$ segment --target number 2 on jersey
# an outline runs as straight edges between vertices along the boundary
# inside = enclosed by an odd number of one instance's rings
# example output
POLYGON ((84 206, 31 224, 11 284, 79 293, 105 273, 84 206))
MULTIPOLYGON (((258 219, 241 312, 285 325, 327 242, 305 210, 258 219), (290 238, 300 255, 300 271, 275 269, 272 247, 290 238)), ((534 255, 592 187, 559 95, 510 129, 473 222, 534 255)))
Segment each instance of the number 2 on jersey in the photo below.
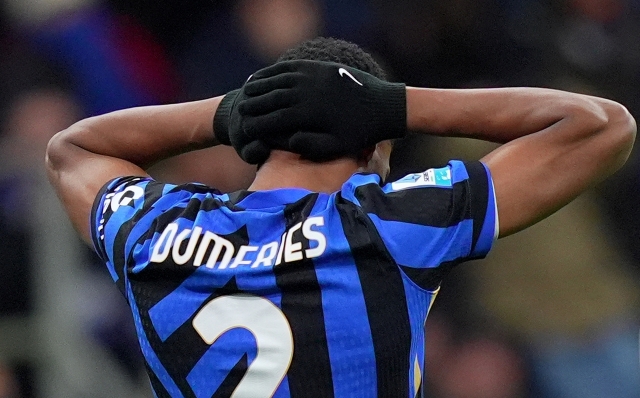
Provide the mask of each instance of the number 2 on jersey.
POLYGON ((293 351, 293 338, 289 323, 282 311, 270 301, 261 297, 243 294, 218 297, 205 305, 194 318, 193 327, 207 344, 211 345, 224 333, 235 328, 243 328, 252 333, 256 341, 257 349, 257 354, 230 398, 271 398, 282 381, 288 370, 292 359, 293 351))

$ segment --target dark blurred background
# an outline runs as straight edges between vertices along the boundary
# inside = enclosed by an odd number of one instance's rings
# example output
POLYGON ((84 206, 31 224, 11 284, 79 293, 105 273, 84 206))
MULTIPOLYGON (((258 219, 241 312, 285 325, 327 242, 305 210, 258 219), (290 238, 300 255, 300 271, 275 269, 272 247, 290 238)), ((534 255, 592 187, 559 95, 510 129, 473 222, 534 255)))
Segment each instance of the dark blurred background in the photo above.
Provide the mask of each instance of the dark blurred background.
MULTIPOLYGON (((150 397, 126 302, 112 285, 107 271, 74 235, 43 175, 43 154, 49 137, 82 118, 128 107, 208 98, 239 87, 252 72, 273 62, 282 51, 306 39, 322 35, 351 40, 373 53, 394 80, 416 86, 450 88, 517 86, 549 87, 611 98, 627 106, 633 115, 640 117, 640 0, 238 0, 3 0, 0 12, 0 287, 0 397, 150 397)), ((427 323, 426 379, 430 398, 578 397, 583 398, 640 397, 640 204, 640 161, 636 150, 627 165, 617 174, 537 226, 499 242, 489 258, 460 266, 445 280, 427 323)), ((254 173, 226 149, 216 148, 176 157, 156 166, 153 176, 173 182, 214 180, 219 189, 229 191, 247 187, 254 173), (205 165, 211 156, 226 157, 228 168, 212 170, 205 165), (231 180, 225 170, 241 167, 246 177, 231 180)), ((443 164, 450 158, 477 159, 493 148, 490 144, 460 139, 410 137, 396 148, 392 160, 392 178, 443 164)))

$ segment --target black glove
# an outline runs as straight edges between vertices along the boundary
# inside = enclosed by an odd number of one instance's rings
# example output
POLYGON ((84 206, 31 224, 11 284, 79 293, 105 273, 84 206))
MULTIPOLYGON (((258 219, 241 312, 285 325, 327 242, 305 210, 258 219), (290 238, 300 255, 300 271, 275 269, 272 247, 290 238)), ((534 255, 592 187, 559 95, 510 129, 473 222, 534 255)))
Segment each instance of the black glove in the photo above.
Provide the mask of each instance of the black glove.
POLYGON ((356 153, 383 140, 403 137, 406 133, 406 89, 404 84, 386 82, 360 70, 336 63, 304 60, 281 62, 256 72, 242 88, 244 97, 238 104, 237 110, 241 117, 241 129, 231 131, 230 140, 244 159, 260 162, 266 160, 264 148, 279 148, 291 151, 313 160, 325 160, 356 153))
MULTIPOLYGON (((227 93, 222 99, 215 113, 213 121, 213 130, 216 138, 222 145, 231 145, 229 133, 229 127, 231 124, 232 112, 236 110, 235 116, 238 117, 236 106, 238 97, 240 93, 240 88, 227 93)), ((233 124, 240 124, 237 121, 233 124)))
MULTIPOLYGON (((238 111, 238 103, 247 98, 241 88, 231 91, 224 96, 217 108, 213 121, 213 127, 216 138, 221 144, 234 147, 242 159, 251 164, 263 163, 269 156, 271 149, 264 141, 250 139, 243 133, 241 125, 241 117, 238 111)), ((270 138, 275 140, 275 136, 270 138)))

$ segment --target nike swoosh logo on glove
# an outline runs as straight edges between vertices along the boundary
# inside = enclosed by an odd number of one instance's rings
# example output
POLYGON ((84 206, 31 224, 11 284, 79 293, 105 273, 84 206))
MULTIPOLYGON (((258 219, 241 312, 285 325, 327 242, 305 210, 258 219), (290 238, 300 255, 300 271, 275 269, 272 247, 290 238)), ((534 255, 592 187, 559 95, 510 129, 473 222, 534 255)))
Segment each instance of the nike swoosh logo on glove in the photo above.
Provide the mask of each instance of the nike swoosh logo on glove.
POLYGON ((363 86, 363 84, 358 81, 352 74, 345 69, 340 67, 338 71, 340 76, 342 77, 345 75, 346 75, 350 78, 356 83, 361 86, 363 86))

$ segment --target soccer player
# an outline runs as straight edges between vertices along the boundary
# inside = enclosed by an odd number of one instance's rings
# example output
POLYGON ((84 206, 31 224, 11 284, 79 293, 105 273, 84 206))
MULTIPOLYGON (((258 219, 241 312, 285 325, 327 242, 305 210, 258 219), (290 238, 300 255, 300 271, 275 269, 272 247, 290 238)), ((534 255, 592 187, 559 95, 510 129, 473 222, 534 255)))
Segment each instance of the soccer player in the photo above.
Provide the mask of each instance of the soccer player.
MULTIPOLYGON (((124 110, 80 121, 52 138, 46 155, 49 175, 75 227, 86 242, 93 244, 130 306, 154 393, 159 397, 422 397, 424 349, 424 322, 443 275, 457 263, 486 255, 496 237, 509 235, 544 218, 620 167, 628 157, 635 135, 635 122, 624 107, 612 101, 554 90, 527 88, 455 90, 423 89, 385 82, 379 66, 357 46, 330 39, 317 39, 288 51, 280 62, 253 75, 241 90, 204 101, 124 110), (201 184, 172 185, 153 180, 145 171, 146 166, 173 154, 219 144, 231 142, 245 159, 262 164, 249 190, 224 194, 201 184), (401 137, 408 129, 422 133, 484 139, 504 144, 480 161, 452 161, 445 167, 423 171, 386 183, 392 139, 401 137)), ((217 167, 215 158, 201 167, 217 167)))

